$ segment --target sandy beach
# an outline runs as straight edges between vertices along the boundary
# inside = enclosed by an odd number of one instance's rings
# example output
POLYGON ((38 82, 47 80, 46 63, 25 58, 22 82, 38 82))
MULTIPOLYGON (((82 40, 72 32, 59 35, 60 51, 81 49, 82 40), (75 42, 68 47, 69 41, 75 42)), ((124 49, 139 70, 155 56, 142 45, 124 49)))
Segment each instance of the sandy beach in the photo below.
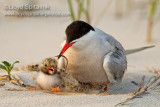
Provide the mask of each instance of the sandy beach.
MULTIPOLYGON (((138 10, 133 11, 124 18, 120 19, 116 19, 113 15, 113 5, 108 9, 104 16, 101 20, 98 25, 95 26, 95 22, 96 18, 99 14, 99 11, 103 9, 98 7, 105 7, 105 0, 103 2, 99 2, 95 0, 93 0, 91 8, 92 12, 91 13, 92 25, 98 28, 111 35, 115 38, 122 44, 125 49, 139 48, 140 47, 154 45, 156 47, 149 49, 133 54, 127 56, 128 66, 127 70, 124 76, 122 83, 117 86, 109 87, 109 93, 112 95, 84 95, 86 94, 78 95, 56 95, 54 94, 35 91, 10 91, 6 89, 26 89, 23 87, 14 85, 9 82, 5 83, 5 85, 0 87, 0 106, 3 107, 31 107, 29 106, 36 107, 38 106, 43 107, 49 107, 54 106, 59 107, 63 106, 68 107, 83 107, 111 107, 115 106, 119 103, 124 101, 128 98, 132 97, 132 93, 136 91, 139 87, 143 74, 145 77, 145 83, 153 76, 159 76, 155 73, 148 72, 146 68, 153 69, 151 68, 160 69, 160 29, 160 22, 155 24, 153 31, 153 40, 150 44, 145 42, 147 26, 147 18, 144 18, 139 15, 140 11, 138 10), (134 85, 133 81, 138 84, 139 85, 134 85)), ((40 63, 44 59, 48 57, 52 57, 58 54, 61 49, 60 44, 64 41, 65 37, 65 30, 68 25, 72 22, 70 17, 22 17, 24 18, 16 17, 6 17, 2 14, 6 12, 4 9, 4 5, 9 1, 2 0, 0 3, 0 13, 2 13, 0 17, 0 62, 5 60, 11 62, 12 62, 17 60, 21 62, 14 67, 19 68, 20 66, 24 66, 31 63, 40 63)), ((147 94, 141 96, 141 98, 136 98, 130 101, 128 101, 124 107, 160 107, 160 87, 158 87, 154 90, 150 90, 147 94)), ((31 74, 37 75, 36 72, 25 71, 21 70, 19 71, 13 70, 11 73, 12 75, 17 74, 25 84, 35 86, 34 81, 31 74)), ((52 6, 52 11, 68 11, 67 1, 63 0, 61 1, 57 0, 53 2, 47 0, 47 2, 40 0, 39 3, 42 4, 47 4, 52 6)), ((0 70, 0 76, 7 75, 7 71, 0 70)))

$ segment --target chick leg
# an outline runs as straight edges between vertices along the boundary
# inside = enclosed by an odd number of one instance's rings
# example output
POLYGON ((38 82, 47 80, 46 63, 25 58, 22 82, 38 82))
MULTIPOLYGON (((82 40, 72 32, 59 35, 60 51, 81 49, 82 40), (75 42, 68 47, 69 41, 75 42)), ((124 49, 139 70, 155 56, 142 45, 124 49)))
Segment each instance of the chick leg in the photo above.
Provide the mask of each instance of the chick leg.
POLYGON ((60 92, 60 87, 59 86, 55 88, 50 89, 52 90, 50 91, 56 92, 60 92))

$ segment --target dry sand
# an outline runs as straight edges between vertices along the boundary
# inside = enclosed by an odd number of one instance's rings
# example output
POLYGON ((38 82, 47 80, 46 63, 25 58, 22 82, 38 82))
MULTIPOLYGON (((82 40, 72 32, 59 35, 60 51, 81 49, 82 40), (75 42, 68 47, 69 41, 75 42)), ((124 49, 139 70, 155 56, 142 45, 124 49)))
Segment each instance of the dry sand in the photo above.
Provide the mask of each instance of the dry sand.
MULTIPOLYGON (((157 47, 150 49, 131 55, 127 56, 128 62, 128 68, 123 80, 122 84, 121 84, 115 88, 110 88, 109 91, 113 95, 107 95, 103 96, 97 95, 57 95, 39 92, 23 91, 8 91, 4 89, 13 88, 19 89, 21 87, 8 83, 4 86, 0 87, 0 106, 2 107, 11 106, 15 107, 26 106, 26 107, 33 106, 70 106, 86 106, 90 107, 104 106, 111 107, 125 100, 130 97, 130 94, 138 89, 139 87, 130 82, 133 81, 140 83, 142 76, 145 75, 146 77, 146 81, 152 76, 157 74, 147 72, 145 67, 152 68, 160 68, 160 35, 159 37, 160 31, 160 23, 156 23, 153 31, 154 39, 152 43, 157 47)), ((15 67, 19 67, 21 65, 25 65, 34 62, 39 62, 47 57, 54 56, 58 54, 60 50, 60 45, 63 40, 65 36, 65 29, 70 22, 71 24, 70 17, 66 17, 60 18, 52 17, 44 18, 46 17, 20 18, 15 18, 5 17, 1 14, 0 21, 0 27, 1 25, 0 34, 0 61, 6 60, 10 62, 17 60, 21 61, 21 63, 15 67)), ((146 29, 147 19, 139 19, 139 11, 131 12, 136 15, 131 15, 120 20, 116 20, 113 16, 111 7, 102 19, 97 27, 110 34, 114 36, 117 40, 121 42, 125 49, 135 48, 143 46, 150 45, 144 42, 146 34, 146 29)), ((137 98, 127 103, 128 104, 123 106, 148 107, 160 107, 160 93, 158 92, 152 91, 148 94, 141 97, 143 98, 137 98)), ((12 74, 18 74, 25 84, 34 85, 34 83, 31 75, 37 73, 33 72, 17 71, 12 71, 12 74)), ((101 9, 97 8, 99 6, 104 7, 105 1, 97 3, 98 2, 94 1, 92 9, 94 8, 92 15, 93 25, 99 10, 101 9)), ((56 0, 51 3, 56 11, 61 7, 62 11, 67 9, 65 0, 61 1, 56 0)), ((2 4, 5 4, 4 0, 2 1, 0 9, 2 13, 5 12, 2 4)), ((0 70, 0 75, 4 75, 7 73, 0 70)))

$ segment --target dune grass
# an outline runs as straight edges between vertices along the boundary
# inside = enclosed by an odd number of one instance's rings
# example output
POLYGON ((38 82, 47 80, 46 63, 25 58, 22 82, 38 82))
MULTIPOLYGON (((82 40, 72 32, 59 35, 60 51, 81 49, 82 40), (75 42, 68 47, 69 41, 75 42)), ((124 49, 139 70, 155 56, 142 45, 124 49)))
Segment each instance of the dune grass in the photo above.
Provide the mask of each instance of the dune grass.
POLYGON ((72 4, 73 1, 72 0, 68 0, 68 4, 69 10, 71 14, 71 17, 72 21, 80 20, 84 20, 82 18, 83 15, 85 17, 85 21, 88 23, 90 23, 90 0, 76 0, 77 7, 76 10, 73 8, 73 2, 72 4), (77 11, 77 12, 74 11, 78 10, 77 11))
POLYGON ((147 36, 146 41, 149 42, 152 40, 152 32, 154 24, 154 18, 157 8, 159 1, 160 0, 151 0, 149 1, 149 5, 148 18, 148 23, 147 32, 147 36))

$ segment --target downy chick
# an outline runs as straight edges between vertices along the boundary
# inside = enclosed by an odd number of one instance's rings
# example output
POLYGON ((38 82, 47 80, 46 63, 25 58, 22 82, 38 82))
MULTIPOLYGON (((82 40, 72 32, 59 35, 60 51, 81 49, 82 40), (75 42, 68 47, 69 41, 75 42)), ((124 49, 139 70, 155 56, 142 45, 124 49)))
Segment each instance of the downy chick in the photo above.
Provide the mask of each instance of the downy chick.
POLYGON ((97 93, 104 92, 106 88, 106 86, 102 83, 81 83, 76 80, 70 73, 66 72, 66 70, 57 68, 58 61, 55 56, 54 58, 46 58, 42 63, 41 70, 38 75, 36 81, 37 86, 41 89, 47 90, 51 90, 55 92, 68 92, 89 93, 97 93))
POLYGON ((51 89, 56 87, 60 85, 61 81, 61 80, 58 74, 57 73, 57 68, 56 70, 57 66, 57 62, 55 58, 46 58, 42 63, 41 68, 39 69, 41 69, 38 73, 38 75, 35 81, 35 82, 38 87, 39 88, 45 90, 51 90, 51 89))
POLYGON ((64 70, 60 69, 62 70, 58 70, 57 72, 60 76, 62 85, 63 87, 60 86, 60 91, 65 92, 69 92, 84 93, 97 93, 106 92, 107 90, 107 88, 105 84, 101 83, 81 83, 76 80, 72 75, 64 70))

